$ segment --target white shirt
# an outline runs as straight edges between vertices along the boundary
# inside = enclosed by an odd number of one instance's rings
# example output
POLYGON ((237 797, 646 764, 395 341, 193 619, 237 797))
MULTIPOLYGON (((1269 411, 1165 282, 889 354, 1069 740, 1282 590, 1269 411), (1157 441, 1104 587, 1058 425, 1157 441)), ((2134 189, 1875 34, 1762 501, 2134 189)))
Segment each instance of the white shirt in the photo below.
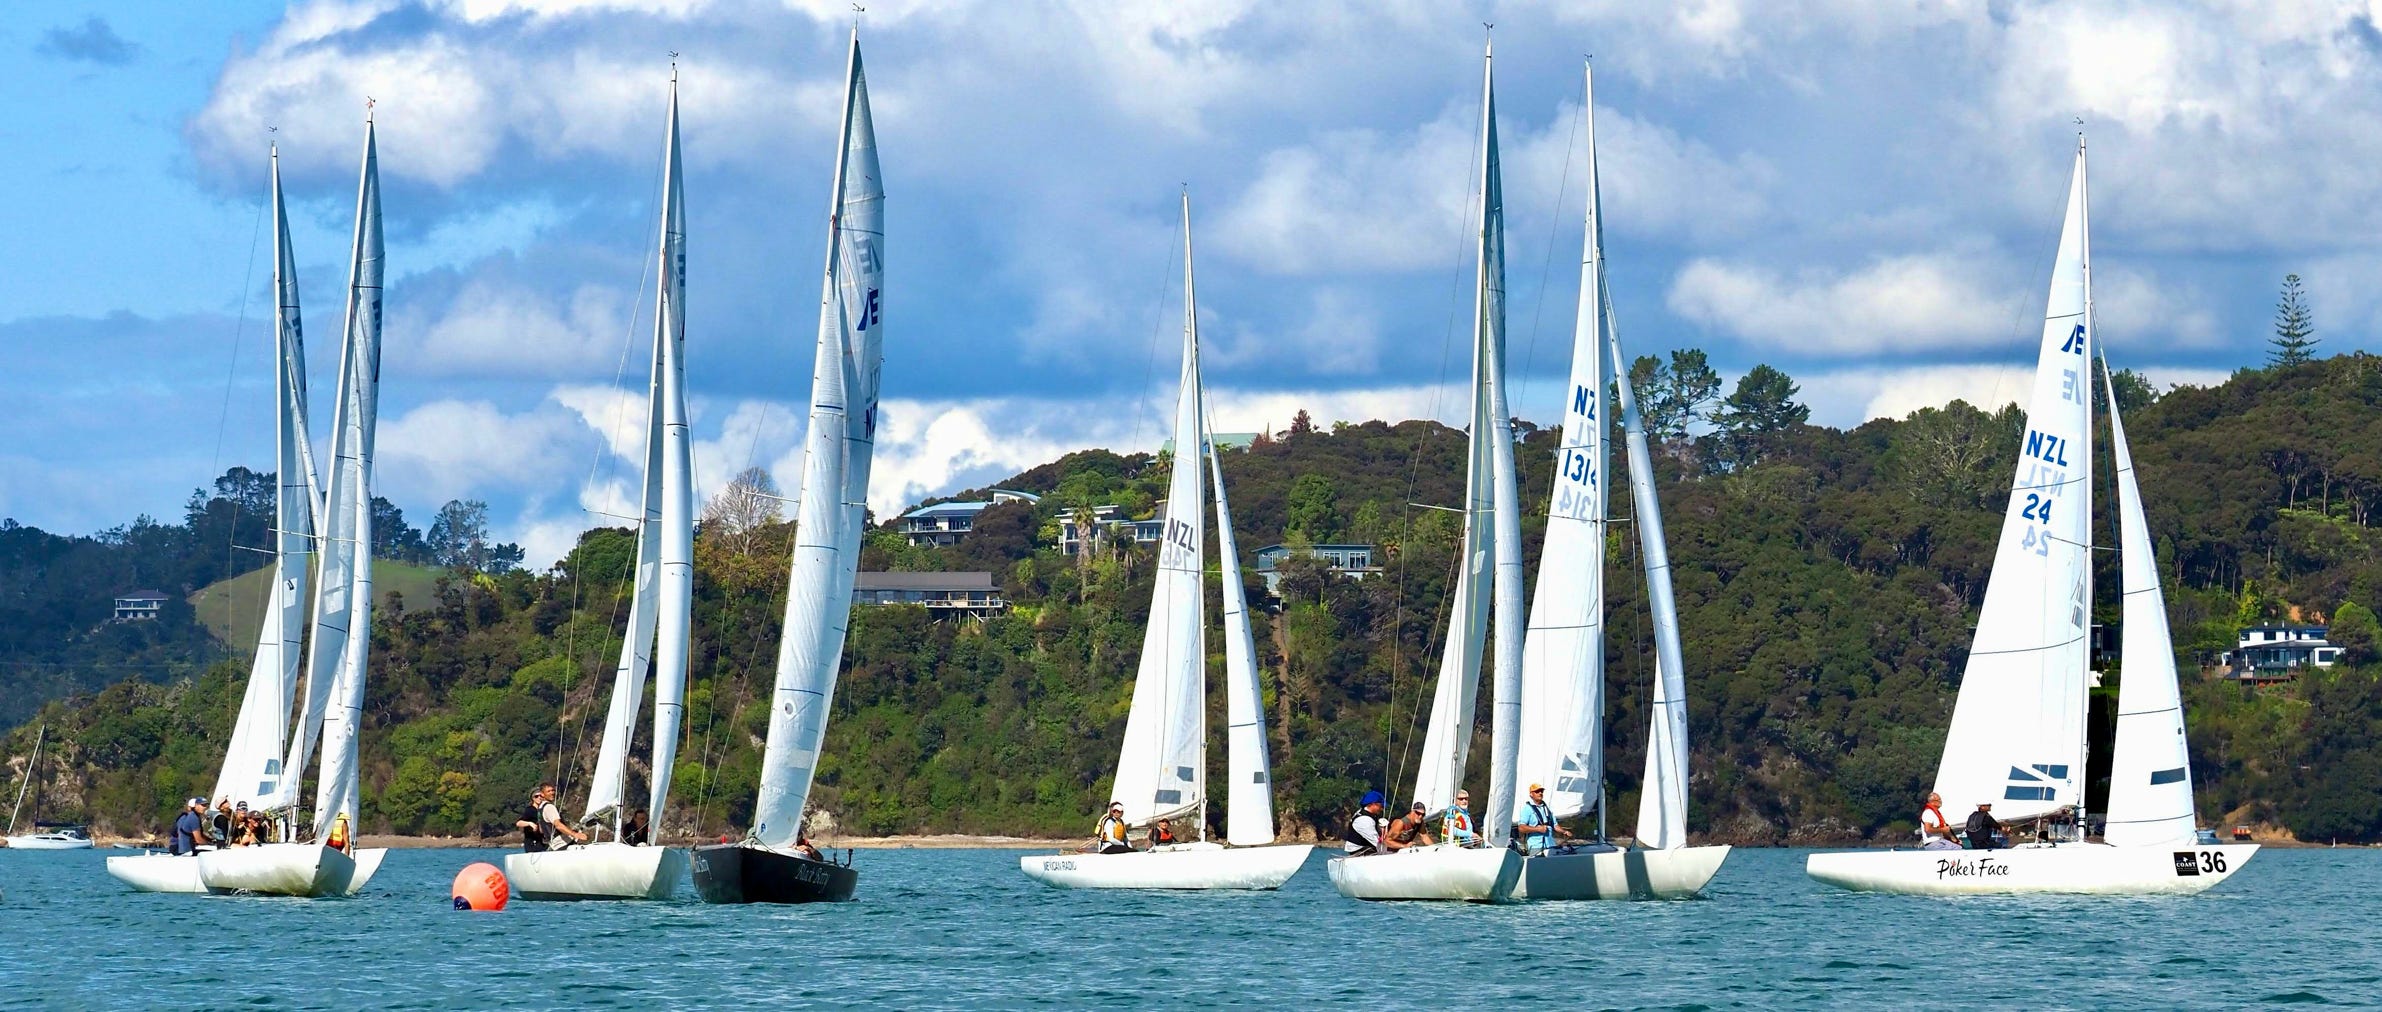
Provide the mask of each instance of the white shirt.
POLYGON ((1934 808, 1923 808, 1920 817, 1922 842, 1945 838, 1942 833, 1933 831, 1948 828, 1942 816, 1934 808))

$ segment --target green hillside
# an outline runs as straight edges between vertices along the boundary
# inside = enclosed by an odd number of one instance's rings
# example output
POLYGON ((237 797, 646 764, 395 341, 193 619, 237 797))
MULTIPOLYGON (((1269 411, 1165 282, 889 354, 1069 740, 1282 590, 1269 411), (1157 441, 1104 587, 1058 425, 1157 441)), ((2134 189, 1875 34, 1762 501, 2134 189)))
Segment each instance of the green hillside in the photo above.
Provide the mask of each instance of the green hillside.
MULTIPOLYGON (((1692 832, 1748 844, 1899 836, 1933 772, 1985 584, 2023 425, 2020 411, 1953 404, 1843 430, 1803 425, 1786 377, 1761 369, 1715 410, 1673 399, 1649 359, 1645 400, 1663 411, 1655 456, 1688 662, 1692 832)), ((2271 822, 2311 839, 2382 840, 2382 667, 2375 663, 2382 574, 2374 505, 2382 500, 2382 359, 2358 353, 2153 396, 2135 377, 2119 383, 2184 672, 2202 820, 2271 822), (2330 622, 2351 663, 2262 689, 2199 675, 2242 625, 2284 619, 2330 622)), ((1147 548, 1114 541, 1078 558, 1055 550, 1059 518, 1106 503, 1143 515, 1163 494, 1169 459, 1088 449, 997 482, 1044 498, 990 507, 958 546, 916 549, 885 529, 869 535, 864 568, 993 571, 1012 607, 998 618, 941 621, 914 606, 856 609, 814 799, 848 831, 1076 834, 1106 801, 1155 569, 1147 548)), ((1279 812, 1290 827, 1329 824, 1365 788, 1406 791, 1438 650, 1458 533, 1453 515, 1407 505, 1457 501, 1463 434, 1428 421, 1312 427, 1301 421, 1223 459, 1256 617, 1279 812), (1353 581, 1297 559, 1284 564, 1281 601, 1266 600, 1253 570, 1256 547, 1296 540, 1377 544, 1385 572, 1353 581)), ((597 529, 548 573, 444 574, 377 617, 363 738, 366 830, 505 832, 522 795, 540 779, 559 778, 568 806, 583 794, 621 634, 633 537, 597 529)), ((696 539, 695 641, 677 787, 663 822, 671 831, 734 832, 749 818, 768 710, 791 530, 774 522, 743 531, 707 524, 696 539)), ((222 662, 194 678, 125 682, 43 707, 65 762, 46 810, 114 827, 146 826, 210 778, 245 672, 222 662)), ((1614 828, 1627 831, 1642 766, 1652 648, 1632 531, 1618 528, 1609 549, 1608 762, 1614 828)), ((1525 540, 1536 544, 1557 433, 1523 426, 1525 540)), ((2094 698, 2101 735, 2122 670, 2094 698)), ((1471 784, 1489 753, 1484 705, 1471 784)), ((2094 617, 2114 628, 2120 609, 2105 592, 2094 617)), ((30 747, 29 726, 5 739, 9 755, 30 747)), ((1210 728, 1222 728, 1223 692, 1213 691, 1210 728)), ((2106 740, 2095 747, 2094 775, 2106 778, 2106 740)), ((2095 582, 2116 587, 2113 556, 2095 582)))
MULTIPOLYGON (((270 568, 261 568, 205 586, 187 596, 187 602, 199 624, 231 655, 243 661, 254 654, 254 640, 260 627, 271 578, 270 568)), ((443 569, 388 559, 374 559, 373 569, 375 609, 398 609, 407 601, 421 602, 430 598, 443 569)))

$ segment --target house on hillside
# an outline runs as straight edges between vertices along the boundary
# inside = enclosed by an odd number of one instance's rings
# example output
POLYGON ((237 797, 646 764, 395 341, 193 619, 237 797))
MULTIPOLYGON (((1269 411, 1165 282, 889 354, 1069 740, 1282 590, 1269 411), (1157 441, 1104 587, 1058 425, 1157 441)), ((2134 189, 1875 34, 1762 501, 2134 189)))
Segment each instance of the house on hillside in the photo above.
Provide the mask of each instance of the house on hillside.
POLYGON ((1031 493, 1002 489, 993 489, 989 500, 945 502, 921 507, 899 517, 898 529, 913 546, 956 545, 973 527, 976 516, 996 503, 1016 501, 1030 503, 1038 502, 1039 497, 1031 493))
POLYGON ((2222 677, 2254 682, 2269 682, 2291 679, 2302 669, 2330 667, 2337 663, 2342 649, 2327 641, 2328 627, 2311 625, 2268 625, 2240 629, 2236 648, 2221 655, 2222 677))
MULTIPOLYGON (((1382 569, 1374 564, 1374 546, 1367 544, 1324 544, 1311 546, 1305 553, 1322 559, 1336 572, 1357 579, 1381 573, 1382 569)), ((1276 544, 1257 549, 1257 569, 1269 592, 1278 597, 1280 577, 1276 567, 1282 560, 1294 554, 1295 550, 1286 545, 1276 544)))
POLYGON ((141 589, 114 599, 113 621, 120 622, 154 620, 160 616, 166 597, 163 593, 153 589, 141 589))
MULTIPOLYGON (((1134 542, 1146 544, 1158 541, 1163 535, 1165 523, 1165 509, 1162 503, 1150 520, 1135 520, 1125 517, 1122 507, 1114 505, 1097 506, 1092 509, 1092 527, 1110 532, 1110 536, 1130 537, 1134 542)), ((1072 511, 1065 511, 1059 517, 1059 547, 1061 554, 1071 557, 1079 555, 1084 534, 1077 529, 1077 520, 1072 511)))
POLYGON ((903 604, 921 605, 936 615, 954 614, 981 617, 1000 613, 1007 607, 990 572, 860 572, 855 575, 853 604, 868 606, 903 604))

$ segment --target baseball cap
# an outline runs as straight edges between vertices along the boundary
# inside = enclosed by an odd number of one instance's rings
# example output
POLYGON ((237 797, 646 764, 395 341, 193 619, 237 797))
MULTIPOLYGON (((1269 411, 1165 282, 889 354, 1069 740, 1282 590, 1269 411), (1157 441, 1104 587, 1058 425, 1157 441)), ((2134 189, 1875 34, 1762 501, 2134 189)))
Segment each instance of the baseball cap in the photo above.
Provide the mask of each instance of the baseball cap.
POLYGON ((203 807, 207 804, 206 800, 202 797, 193 796, 187 800, 186 806, 194 806, 203 807))
POLYGON ((1381 792, 1377 791, 1368 791, 1362 798, 1360 802, 1360 807, 1383 803, 1384 797, 1381 792))
POLYGON ((1541 784, 1535 782, 1528 785, 1528 792, 1536 792, 1543 791, 1545 787, 1541 784))

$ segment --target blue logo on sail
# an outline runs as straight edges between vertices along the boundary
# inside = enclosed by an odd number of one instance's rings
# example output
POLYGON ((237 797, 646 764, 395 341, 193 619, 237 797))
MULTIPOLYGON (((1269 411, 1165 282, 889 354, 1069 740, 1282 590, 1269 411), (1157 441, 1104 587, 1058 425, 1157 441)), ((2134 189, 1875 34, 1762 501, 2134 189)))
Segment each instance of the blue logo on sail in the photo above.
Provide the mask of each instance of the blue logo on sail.
POLYGON ((2028 768, 2011 767, 2009 777, 2010 783, 2005 790, 2004 800, 2050 801, 2055 798, 2058 782, 2066 781, 2070 767, 2064 764, 2035 764, 2028 768))

